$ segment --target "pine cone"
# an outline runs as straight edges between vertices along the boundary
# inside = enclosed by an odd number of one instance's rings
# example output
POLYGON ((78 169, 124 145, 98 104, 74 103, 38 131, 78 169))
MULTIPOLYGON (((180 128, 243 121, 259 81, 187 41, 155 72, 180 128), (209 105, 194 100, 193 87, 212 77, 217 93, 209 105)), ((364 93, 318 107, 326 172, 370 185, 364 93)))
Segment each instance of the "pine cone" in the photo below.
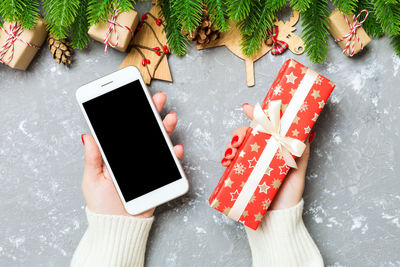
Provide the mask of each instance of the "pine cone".
POLYGON ((203 12, 202 19, 200 24, 192 34, 192 35, 184 30, 182 28, 182 33, 190 40, 194 42, 196 45, 201 44, 207 44, 219 38, 220 37, 220 33, 216 27, 214 26, 212 21, 205 6, 204 8, 203 6, 203 12))
POLYGON ((63 64, 69 66, 72 62, 72 48, 69 42, 64 39, 60 40, 51 34, 50 33, 48 40, 48 46, 53 58, 57 60, 55 61, 59 64, 63 64))

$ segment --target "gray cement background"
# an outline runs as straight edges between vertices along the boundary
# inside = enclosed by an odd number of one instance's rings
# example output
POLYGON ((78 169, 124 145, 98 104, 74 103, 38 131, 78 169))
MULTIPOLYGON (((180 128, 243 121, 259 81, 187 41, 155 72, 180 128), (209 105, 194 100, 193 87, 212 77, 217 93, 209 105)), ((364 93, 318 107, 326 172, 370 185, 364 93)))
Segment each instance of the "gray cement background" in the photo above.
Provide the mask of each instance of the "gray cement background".
MULTIPOLYGON (((256 86, 248 88, 245 83, 245 64, 224 47, 199 51, 192 47, 184 57, 169 56, 169 61, 174 83, 155 81, 149 86, 152 93, 162 90, 168 94, 168 100, 164 113, 175 110, 180 120, 172 139, 175 144, 182 143, 185 147, 184 167, 192 186, 188 194, 157 209, 155 222, 149 240, 146 260, 147 266, 251 266, 251 255, 243 227, 208 207, 207 200, 223 171, 220 161, 224 148, 235 128, 250 124, 241 111, 241 104, 247 102, 253 104, 262 100, 284 61, 291 57, 313 68, 336 83, 336 87, 315 128, 317 135, 312 147, 306 187, 304 220, 323 256, 326 266, 400 266, 400 187, 399 183, 400 119, 400 56, 395 56, 387 38, 372 41, 361 55, 351 59, 341 54, 340 48, 330 39, 329 59, 322 65, 311 65, 305 55, 295 56, 288 52, 281 56, 267 55, 255 63, 256 86)), ((75 90, 81 85, 117 69, 125 55, 112 49, 108 54, 104 53, 102 44, 91 41, 89 49, 75 53, 73 66, 69 69, 55 63, 46 48, 42 49, 26 72, 17 71, 0 65, 0 214, 0 266, 67 266, 75 249, 87 226, 80 184, 83 167, 83 148, 79 136, 89 131, 74 98, 75 90)), ((140 13, 149 9, 149 2, 139 5, 140 13)))

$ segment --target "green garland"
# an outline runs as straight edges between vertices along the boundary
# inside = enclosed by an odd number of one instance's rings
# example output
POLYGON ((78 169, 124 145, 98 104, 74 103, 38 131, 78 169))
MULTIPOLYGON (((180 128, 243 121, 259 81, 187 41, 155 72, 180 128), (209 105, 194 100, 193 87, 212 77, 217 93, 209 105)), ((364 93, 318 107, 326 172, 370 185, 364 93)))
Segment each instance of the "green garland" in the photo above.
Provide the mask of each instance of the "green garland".
MULTIPOLYGON (((327 57, 329 35, 327 21, 330 13, 328 6, 332 4, 346 13, 353 13, 357 14, 364 9, 369 10, 369 16, 362 26, 372 38, 378 38, 386 34, 390 37, 396 54, 400 55, 400 0, 280 0, 204 0, 203 4, 207 6, 209 13, 213 15, 215 26, 222 32, 229 28, 228 20, 237 21, 242 37, 242 50, 245 55, 251 56, 255 55, 262 45, 268 29, 272 27, 277 14, 284 6, 289 5, 294 9, 300 11, 303 28, 302 32, 306 47, 306 52, 312 62, 317 63, 323 63, 327 57)), ((182 55, 187 51, 188 42, 183 40, 184 36, 179 32, 182 28, 191 33, 200 23, 199 16, 199 0, 159 0, 158 4, 162 7, 162 14, 165 18, 167 30, 166 31, 170 46, 176 54, 182 55), (169 4, 172 2, 183 2, 180 4, 169 4), (191 5, 194 1, 197 5, 191 5)))
MULTIPOLYGON (((327 59, 328 46, 327 41, 329 37, 327 22, 329 14, 328 6, 332 4, 346 13, 357 13, 366 8, 369 12, 368 19, 364 22, 363 27, 372 38, 378 38, 386 34, 390 37, 392 45, 396 54, 400 55, 400 0, 260 0, 158 0, 157 4, 161 7, 161 14, 164 18, 166 35, 172 52, 180 56, 185 54, 189 44, 188 40, 182 33, 182 28, 191 34, 201 22, 202 10, 205 5, 217 29, 223 32, 229 29, 229 20, 237 21, 242 37, 242 52, 249 56, 255 55, 260 48, 267 35, 267 31, 271 28, 278 12, 287 5, 300 12, 303 27, 302 36, 305 42, 307 54, 312 62, 321 63, 327 59)), ((100 22, 106 21, 113 8, 117 7, 123 12, 132 9, 136 1, 133 0, 0 0, 0 20, 9 22, 18 21, 23 27, 30 29, 34 27, 40 15, 39 7, 42 2, 45 18, 49 31, 57 38, 64 38, 69 37, 74 48, 83 49, 88 45, 89 39, 87 32, 90 26, 100 22)))

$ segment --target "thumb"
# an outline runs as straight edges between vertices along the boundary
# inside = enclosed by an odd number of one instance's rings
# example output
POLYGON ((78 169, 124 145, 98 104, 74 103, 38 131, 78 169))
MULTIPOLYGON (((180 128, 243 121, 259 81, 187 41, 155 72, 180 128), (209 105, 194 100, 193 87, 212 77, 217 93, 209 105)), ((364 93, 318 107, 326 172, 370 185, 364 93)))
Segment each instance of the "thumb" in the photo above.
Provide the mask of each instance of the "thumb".
POLYGON ((251 105, 246 103, 242 105, 242 108, 246 116, 251 120, 253 120, 253 118, 254 106, 251 105))
POLYGON ((85 150, 85 171, 95 172, 96 174, 101 172, 103 168, 103 160, 99 149, 92 135, 83 135, 82 138, 84 142, 85 150))

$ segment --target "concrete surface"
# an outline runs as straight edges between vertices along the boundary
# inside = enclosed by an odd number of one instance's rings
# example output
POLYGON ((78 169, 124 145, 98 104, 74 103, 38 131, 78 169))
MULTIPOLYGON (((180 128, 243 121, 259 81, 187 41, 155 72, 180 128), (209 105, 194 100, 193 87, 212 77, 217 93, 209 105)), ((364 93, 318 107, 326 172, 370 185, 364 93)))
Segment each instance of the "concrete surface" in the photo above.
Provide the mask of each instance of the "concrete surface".
MULTIPOLYGON (((186 153, 183 164, 191 183, 191 189, 188 194, 157 209, 156 220, 149 239, 146 266, 251 266, 251 255, 243 227, 208 207, 207 200, 223 171, 219 161, 233 129, 250 123, 241 112, 241 104, 261 101, 284 61, 291 57, 309 66, 335 82, 337 86, 315 128, 317 135, 312 147, 305 194, 305 222, 320 250, 327 266, 400 266, 400 186, 399 181, 400 87, 400 58, 395 56, 387 38, 372 41, 361 55, 351 59, 341 54, 340 48, 330 39, 329 59, 322 65, 311 65, 305 55, 295 56, 288 52, 281 56, 267 55, 255 63, 256 87, 248 88, 245 83, 245 64, 223 47, 199 51, 192 47, 184 57, 169 56, 169 61, 174 83, 155 81, 149 86, 152 93, 162 90, 168 94, 168 101, 164 112, 175 111, 179 117, 179 124, 172 138, 175 144, 184 143, 186 153)), ((112 49, 108 54, 104 53, 102 44, 91 41, 89 49, 75 53, 73 66, 69 69, 55 63, 46 48, 42 48, 27 72, 16 71, 5 66, 0 66, 0 135, 0 212, 2 216, 0 227, 0 266, 67 266, 76 247, 87 226, 80 184, 83 167, 83 147, 80 140, 81 133, 88 133, 88 129, 74 97, 75 90, 81 85, 117 69, 125 55, 112 49)), ((148 10, 149 2, 138 7, 140 12, 148 10)))

